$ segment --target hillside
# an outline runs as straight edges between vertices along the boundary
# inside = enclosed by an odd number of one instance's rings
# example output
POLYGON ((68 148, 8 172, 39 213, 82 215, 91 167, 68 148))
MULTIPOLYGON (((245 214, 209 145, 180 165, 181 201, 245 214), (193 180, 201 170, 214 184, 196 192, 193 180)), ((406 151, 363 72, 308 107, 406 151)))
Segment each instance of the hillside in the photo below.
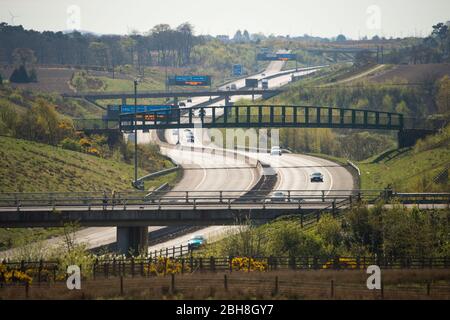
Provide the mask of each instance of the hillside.
MULTIPOLYGON (((133 172, 133 166, 118 162, 43 144, 6 137, 0 137, 0 160, 3 165, 0 168, 0 192, 9 192, 18 191, 29 192, 62 191, 111 190, 129 190, 133 172)), ((142 175, 147 173, 141 170, 138 174, 142 175)))
POLYGON ((31 109, 36 104, 38 99, 43 99, 49 104, 51 104, 55 106, 56 111, 62 115, 75 118, 97 118, 101 116, 104 111, 98 107, 84 100, 78 99, 64 98, 58 94, 53 94, 30 90, 22 88, 13 88, 8 85, 0 86, 0 108, 7 106, 11 107, 15 110, 22 113, 31 109))
POLYGON ((358 163, 361 173, 361 189, 380 189, 385 187, 390 183, 397 191, 415 192, 450 191, 448 174, 448 170, 450 163, 450 138, 449 140, 450 126, 443 133, 429 137, 422 141, 419 141, 414 148, 410 148, 388 151, 380 155, 358 163), (447 175, 444 173, 447 168, 447 175))

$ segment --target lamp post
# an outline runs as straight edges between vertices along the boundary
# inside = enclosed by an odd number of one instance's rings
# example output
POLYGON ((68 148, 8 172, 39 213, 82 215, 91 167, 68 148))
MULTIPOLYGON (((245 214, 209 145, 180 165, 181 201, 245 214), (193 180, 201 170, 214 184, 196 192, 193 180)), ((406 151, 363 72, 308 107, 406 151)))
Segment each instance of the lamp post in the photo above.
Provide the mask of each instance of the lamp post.
POLYGON ((137 189, 138 188, 137 173, 137 168, 138 162, 137 157, 138 159, 137 146, 137 86, 139 82, 136 78, 134 81, 134 134, 135 132, 134 141, 134 185, 137 189))

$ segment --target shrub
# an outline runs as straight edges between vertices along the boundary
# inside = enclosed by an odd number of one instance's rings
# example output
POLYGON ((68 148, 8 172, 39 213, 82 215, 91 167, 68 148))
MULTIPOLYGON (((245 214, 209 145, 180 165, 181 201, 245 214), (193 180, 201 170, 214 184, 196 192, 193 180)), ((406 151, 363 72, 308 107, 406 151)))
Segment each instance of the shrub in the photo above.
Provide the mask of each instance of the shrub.
POLYGON ((245 272, 254 271, 266 271, 267 269, 267 262, 257 259, 246 257, 236 257, 232 259, 232 269, 236 271, 247 271, 245 272))
POLYGON ((13 92, 10 96, 9 94, 9 100, 20 105, 22 105, 24 104, 24 100, 21 94, 17 92, 13 92))
POLYGON ((25 67, 23 65, 18 68, 15 69, 11 75, 9 80, 13 83, 27 83, 31 82, 30 78, 27 72, 25 67))
POLYGON ((81 152, 82 150, 82 148, 80 144, 76 141, 70 138, 65 138, 61 143, 61 147, 64 149, 81 152))

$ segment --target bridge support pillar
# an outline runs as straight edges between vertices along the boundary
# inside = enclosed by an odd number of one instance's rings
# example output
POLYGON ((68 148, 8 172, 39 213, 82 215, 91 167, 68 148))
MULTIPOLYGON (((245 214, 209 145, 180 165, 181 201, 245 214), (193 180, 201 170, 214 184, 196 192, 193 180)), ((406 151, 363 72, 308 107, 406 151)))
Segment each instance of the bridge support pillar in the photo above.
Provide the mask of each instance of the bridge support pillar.
POLYGON ((121 103, 122 105, 126 105, 127 103, 127 99, 123 97, 121 99, 121 103))
POLYGON ((137 255, 143 252, 145 253, 148 247, 148 227, 117 227, 117 250, 120 254, 131 255, 137 255))

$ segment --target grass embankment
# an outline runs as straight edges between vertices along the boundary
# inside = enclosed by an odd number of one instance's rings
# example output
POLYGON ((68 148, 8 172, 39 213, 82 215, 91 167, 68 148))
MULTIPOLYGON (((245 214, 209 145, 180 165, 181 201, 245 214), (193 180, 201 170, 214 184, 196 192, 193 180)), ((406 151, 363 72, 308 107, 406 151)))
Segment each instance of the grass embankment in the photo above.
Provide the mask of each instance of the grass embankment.
MULTIPOLYGON (((3 164, 0 168, 1 183, 0 184, 0 192, 20 192, 63 191, 67 192, 93 190, 126 190, 131 188, 130 183, 133 173, 133 166, 118 162, 43 144, 22 140, 4 137, 0 137, 0 159, 3 164)), ((140 175, 147 173, 139 170, 140 175)))
POLYGON ((28 112, 36 103, 38 99, 43 99, 48 103, 54 105, 57 112, 66 116, 78 118, 99 118, 104 111, 98 107, 84 100, 68 98, 64 98, 58 94, 45 93, 16 88, 16 90, 8 86, 2 86, 0 89, 0 108, 4 106, 10 106, 20 113, 28 112))
MULTIPOLYGON (((34 142, 5 137, 0 137, 0 160, 3 165, 0 168, 0 192, 58 192, 130 190, 134 172, 133 166, 122 162, 104 159, 94 156, 34 142)), ((61 234, 62 230, 58 228, 50 228, 46 229, 36 228, 32 229, 12 228, 10 229, 0 229, 0 250, 6 249, 16 245, 22 239, 25 234, 33 234, 33 239, 42 239, 61 234)), ((154 188, 166 182, 172 184, 179 178, 179 173, 175 172, 144 183, 146 189, 154 188)), ((150 173, 139 168, 139 176, 150 173)))
POLYGON ((440 183, 432 182, 438 175, 443 172, 450 162, 450 150, 448 146, 422 151, 418 151, 414 148, 387 151, 379 157, 374 157, 365 161, 358 163, 361 173, 361 185, 362 189, 381 189, 391 184, 395 190, 416 192, 449 191, 448 178, 440 183))

